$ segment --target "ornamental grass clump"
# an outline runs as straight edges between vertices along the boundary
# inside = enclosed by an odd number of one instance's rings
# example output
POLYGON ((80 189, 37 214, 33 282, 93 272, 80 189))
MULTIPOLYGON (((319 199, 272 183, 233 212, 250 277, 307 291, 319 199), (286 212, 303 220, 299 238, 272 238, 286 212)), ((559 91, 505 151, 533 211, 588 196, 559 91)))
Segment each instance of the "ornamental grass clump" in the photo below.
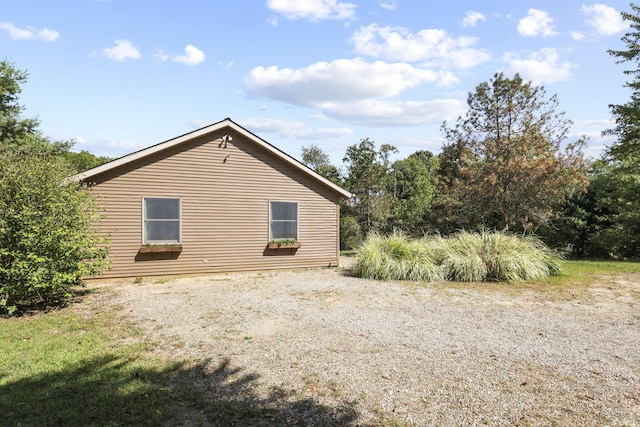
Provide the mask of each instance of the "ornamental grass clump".
POLYGON ((461 232, 449 237, 431 236, 416 240, 411 240, 399 233, 384 237, 374 232, 363 243, 353 269, 353 273, 360 277, 384 280, 440 281, 445 280, 464 282, 497 281, 508 282, 517 282, 540 279, 560 273, 559 257, 538 239, 532 236, 520 236, 497 232, 485 232, 477 233, 461 232))
POLYGON ((531 236, 523 236, 519 237, 495 233, 488 233, 486 244, 489 248, 486 254, 492 254, 493 259, 487 257, 491 263, 490 278, 494 280, 510 282, 516 282, 538 280, 560 273, 560 257, 552 251, 542 242, 538 238, 531 236))
POLYGON ((558 274, 560 269, 559 262, 560 258, 537 238, 532 236, 521 236, 498 232, 484 232, 478 233, 461 232, 452 236, 448 240, 448 250, 443 261, 447 275, 450 280, 465 282, 474 281, 486 281, 519 282, 531 280, 537 280, 558 274))
POLYGON ((370 233, 360 249, 359 254, 353 266, 353 274, 359 277, 383 280, 443 281, 442 271, 430 255, 429 251, 418 241, 409 240, 406 236, 400 233, 394 233, 388 236, 384 237, 377 233, 370 233))
POLYGON ((454 236, 446 239, 445 247, 441 261, 445 274, 447 280, 463 282, 483 281, 487 278, 488 270, 482 255, 482 245, 481 236, 473 233, 462 232, 454 236))

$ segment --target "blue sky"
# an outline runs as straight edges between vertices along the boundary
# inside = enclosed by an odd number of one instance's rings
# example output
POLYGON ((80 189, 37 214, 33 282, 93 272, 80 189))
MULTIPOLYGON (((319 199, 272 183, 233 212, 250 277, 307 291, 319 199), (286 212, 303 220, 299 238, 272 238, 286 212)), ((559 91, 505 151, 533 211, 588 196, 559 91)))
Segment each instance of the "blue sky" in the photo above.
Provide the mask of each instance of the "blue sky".
POLYGON ((499 70, 510 76, 516 73, 558 95, 561 110, 574 122, 570 137, 589 136, 588 156, 597 156, 609 140, 600 136, 602 130, 611 127, 608 105, 627 102, 631 94, 623 86, 627 76, 606 50, 624 48, 619 38, 628 30, 618 11, 630 9, 628 1, 585 2, 568 0, 514 1, 501 0, 432 2, 421 0, 244 0, 231 1, 171 0, 25 0, 4 2, 0 16, 0 53, 31 74, 21 96, 28 117, 39 116, 43 133, 54 139, 76 139, 75 150, 85 149, 95 154, 118 157, 229 117, 297 159, 302 146, 316 145, 328 152, 335 164, 340 164, 346 148, 364 138, 397 146, 401 159, 418 150, 440 151, 442 144, 440 125, 465 113, 467 94, 499 70))

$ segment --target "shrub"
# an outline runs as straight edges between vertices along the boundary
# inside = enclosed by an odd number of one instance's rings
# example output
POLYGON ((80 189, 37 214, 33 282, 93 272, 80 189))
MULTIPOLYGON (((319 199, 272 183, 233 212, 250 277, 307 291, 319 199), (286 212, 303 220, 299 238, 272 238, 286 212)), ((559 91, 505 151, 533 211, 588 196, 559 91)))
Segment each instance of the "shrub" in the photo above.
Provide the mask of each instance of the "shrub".
POLYGON ((361 248, 353 269, 354 274, 361 277, 385 280, 408 280, 431 281, 448 280, 465 282, 476 281, 493 281, 516 282, 539 279, 560 273, 559 256, 546 247, 540 240, 532 236, 519 236, 496 232, 475 233, 461 232, 450 237, 431 236, 412 241, 397 233, 384 237, 374 233, 367 238, 361 248))
POLYGON ((70 171, 60 160, 45 154, 29 153, 20 150, 0 157, 0 313, 11 313, 22 307, 57 304, 70 298, 72 287, 83 284, 82 277, 99 274, 107 265, 105 239, 99 236, 94 228, 99 216, 96 200, 87 188, 67 179, 70 171))

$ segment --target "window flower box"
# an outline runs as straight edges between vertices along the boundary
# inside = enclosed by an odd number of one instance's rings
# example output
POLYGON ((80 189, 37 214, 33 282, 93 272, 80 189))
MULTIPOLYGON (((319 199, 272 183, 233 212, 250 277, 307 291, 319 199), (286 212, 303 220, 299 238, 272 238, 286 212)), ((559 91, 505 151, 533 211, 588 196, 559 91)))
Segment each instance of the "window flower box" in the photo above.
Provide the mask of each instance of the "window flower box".
POLYGON ((149 245, 141 246, 139 253, 157 253, 178 252, 182 252, 182 245, 176 244, 171 244, 169 245, 149 245))
POLYGON ((275 240, 270 242, 269 241, 268 248, 271 249, 297 249, 301 247, 301 245, 299 242, 291 240, 275 240))

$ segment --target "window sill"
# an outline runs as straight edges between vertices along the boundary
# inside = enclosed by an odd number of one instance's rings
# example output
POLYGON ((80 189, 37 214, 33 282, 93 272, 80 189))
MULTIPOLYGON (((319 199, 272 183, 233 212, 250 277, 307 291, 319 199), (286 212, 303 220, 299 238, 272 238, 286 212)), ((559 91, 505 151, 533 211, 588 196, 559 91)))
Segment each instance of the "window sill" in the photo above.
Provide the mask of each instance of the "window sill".
POLYGON ((269 243, 268 246, 269 249, 297 249, 301 247, 301 243, 289 243, 283 244, 273 243, 269 243))
POLYGON ((159 245, 157 246, 141 246, 139 252, 142 253, 155 253, 176 252, 182 252, 182 245, 159 245))

